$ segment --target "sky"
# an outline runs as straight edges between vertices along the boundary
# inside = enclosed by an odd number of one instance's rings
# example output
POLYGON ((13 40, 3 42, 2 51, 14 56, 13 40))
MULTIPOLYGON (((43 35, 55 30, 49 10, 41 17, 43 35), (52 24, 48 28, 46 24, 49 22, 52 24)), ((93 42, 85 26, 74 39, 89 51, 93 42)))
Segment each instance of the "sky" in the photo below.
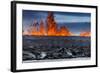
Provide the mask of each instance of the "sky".
MULTIPOLYGON (((90 29, 91 25, 91 14, 89 13, 82 13, 76 12, 78 13, 74 12, 53 12, 54 16, 54 18, 58 26, 59 27, 64 25, 65 26, 73 33, 77 35, 78 34, 80 34, 80 32, 89 32, 91 28, 90 29)), ((27 10, 23 10, 23 16, 22 20, 23 26, 23 30, 27 30, 27 29, 31 24, 32 26, 32 24, 35 18, 39 23, 41 19, 45 22, 46 19, 48 14, 48 11, 39 11, 27 10)))

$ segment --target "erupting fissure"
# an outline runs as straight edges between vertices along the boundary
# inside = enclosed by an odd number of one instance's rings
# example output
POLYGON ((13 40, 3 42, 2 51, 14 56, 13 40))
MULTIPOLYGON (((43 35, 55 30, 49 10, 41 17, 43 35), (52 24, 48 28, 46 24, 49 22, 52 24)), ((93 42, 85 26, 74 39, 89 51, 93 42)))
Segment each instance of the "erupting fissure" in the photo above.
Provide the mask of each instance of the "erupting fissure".
MULTIPOLYGON (((60 26, 59 28, 54 18, 54 16, 53 12, 48 12, 47 18, 46 18, 45 22, 41 19, 39 23, 35 18, 33 24, 30 26, 29 31, 23 32, 24 35, 29 35, 42 36, 74 36, 69 30, 66 26, 60 26)), ((88 32, 86 33, 80 33, 79 37, 80 36, 90 36, 90 33, 88 32)))
POLYGON ((81 31, 80 36, 89 37, 91 36, 91 33, 89 32, 82 32, 81 31))
POLYGON ((71 32, 68 30, 68 28, 66 28, 65 26, 62 26, 58 29, 58 26, 54 18, 54 16, 52 12, 48 12, 48 15, 45 21, 45 24, 44 21, 41 19, 39 24, 35 18, 34 21, 31 27, 31 26, 27 35, 36 35, 36 36, 71 36, 71 32), (45 25, 46 24, 46 25, 45 25))

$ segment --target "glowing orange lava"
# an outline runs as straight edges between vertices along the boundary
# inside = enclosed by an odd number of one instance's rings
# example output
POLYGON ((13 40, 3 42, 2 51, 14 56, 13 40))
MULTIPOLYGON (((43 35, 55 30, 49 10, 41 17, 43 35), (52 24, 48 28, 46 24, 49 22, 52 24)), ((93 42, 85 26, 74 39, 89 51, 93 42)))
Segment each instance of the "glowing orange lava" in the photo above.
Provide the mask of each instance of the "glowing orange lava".
MULTIPOLYGON (((45 21, 42 20, 42 18, 38 24, 38 22, 35 18, 34 21, 32 25, 30 27, 28 31, 24 31, 23 34, 24 35, 28 35, 41 36, 75 36, 75 34, 73 34, 73 33, 69 31, 69 29, 65 26, 58 27, 58 26, 54 18, 54 16, 52 12, 49 12, 47 17, 45 21)), ((89 32, 82 32, 77 36, 81 36, 90 37, 91 35, 91 33, 89 32)))
POLYGON ((90 37, 91 35, 91 33, 89 32, 83 32, 79 34, 81 35, 79 36, 90 37))
POLYGON ((54 18, 54 16, 52 12, 49 12, 47 18, 45 22, 46 23, 46 27, 43 20, 41 18, 40 24, 38 23, 36 19, 34 19, 34 21, 31 27, 30 28, 30 32, 28 33, 26 33, 30 35, 43 36, 71 36, 71 32, 68 30, 69 29, 64 26, 61 26, 58 30, 58 27, 54 18))

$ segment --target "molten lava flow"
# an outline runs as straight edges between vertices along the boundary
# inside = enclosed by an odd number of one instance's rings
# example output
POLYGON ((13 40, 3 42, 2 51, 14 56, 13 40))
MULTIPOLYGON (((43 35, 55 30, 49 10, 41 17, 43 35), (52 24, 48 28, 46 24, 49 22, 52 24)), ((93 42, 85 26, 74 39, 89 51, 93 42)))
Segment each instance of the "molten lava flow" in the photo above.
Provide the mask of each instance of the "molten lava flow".
POLYGON ((30 32, 29 33, 30 35, 43 36, 70 36, 73 34, 68 30, 69 29, 64 26, 61 26, 59 30, 58 29, 57 23, 56 22, 54 18, 54 16, 52 12, 49 12, 45 23, 46 23, 45 25, 43 21, 41 18, 40 24, 38 23, 36 19, 34 19, 34 21, 31 27, 30 28, 30 32))
POLYGON ((79 34, 81 35, 79 36, 90 37, 91 35, 91 33, 89 32, 83 32, 79 34))
POLYGON ((60 33, 58 33, 59 35, 64 36, 71 36, 71 32, 64 26, 63 25, 60 29, 60 33))
POLYGON ((53 13, 49 12, 48 15, 46 22, 47 20, 47 35, 50 36, 56 36, 57 29, 57 25, 54 19, 53 13))
POLYGON ((42 35, 40 36, 45 35, 46 35, 46 33, 43 21, 42 19, 40 23, 39 35, 42 35))

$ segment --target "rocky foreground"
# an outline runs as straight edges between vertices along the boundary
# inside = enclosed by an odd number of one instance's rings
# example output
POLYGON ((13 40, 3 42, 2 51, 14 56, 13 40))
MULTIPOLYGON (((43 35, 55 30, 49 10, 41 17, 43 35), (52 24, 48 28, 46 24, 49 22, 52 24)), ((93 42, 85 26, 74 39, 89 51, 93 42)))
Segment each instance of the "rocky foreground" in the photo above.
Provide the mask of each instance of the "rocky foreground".
POLYGON ((34 60, 46 60, 61 59, 65 59, 80 58, 86 58, 91 57, 90 37, 77 37, 79 36, 75 37, 77 36, 69 37, 50 37, 50 36, 48 37, 44 36, 46 37, 40 36, 41 37, 33 36, 23 36, 23 61, 34 60))

